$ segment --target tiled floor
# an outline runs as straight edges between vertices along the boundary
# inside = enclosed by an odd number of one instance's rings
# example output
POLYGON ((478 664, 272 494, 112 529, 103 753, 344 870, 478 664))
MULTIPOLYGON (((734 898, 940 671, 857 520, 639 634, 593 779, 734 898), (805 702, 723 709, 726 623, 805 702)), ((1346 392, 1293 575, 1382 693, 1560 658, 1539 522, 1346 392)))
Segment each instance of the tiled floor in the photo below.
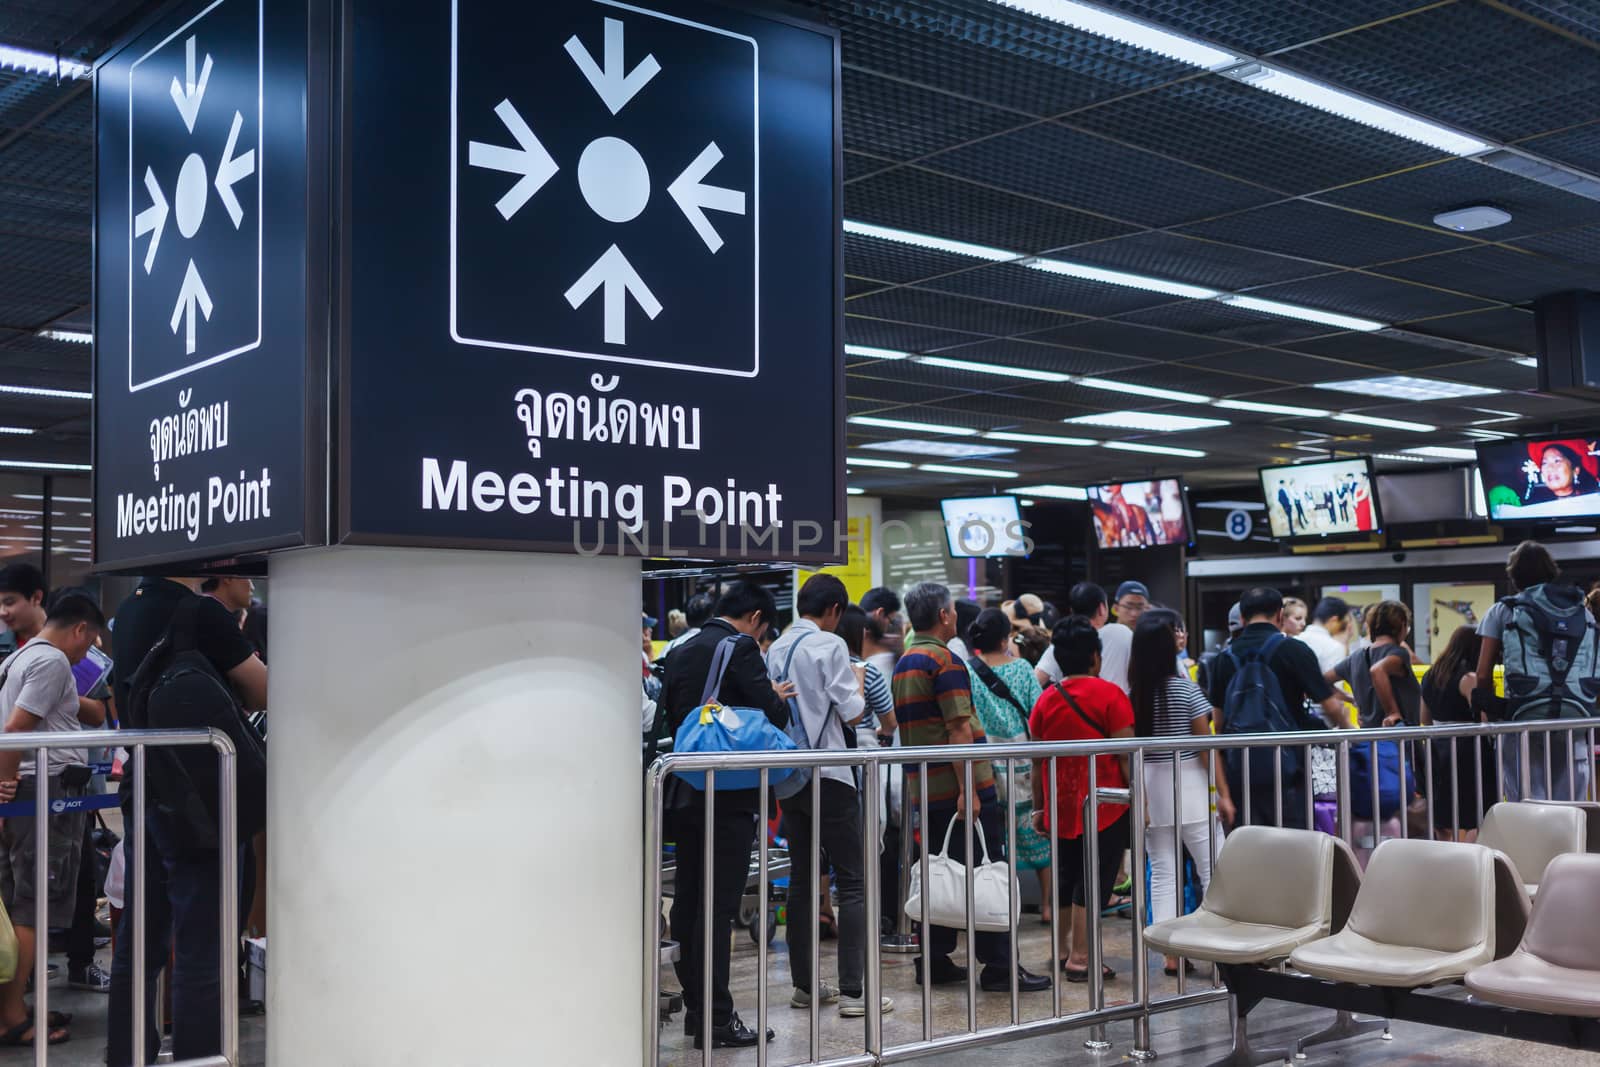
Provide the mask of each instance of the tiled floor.
MULTIPOLYGON (((1600 1066, 1600 1055, 1399 1023, 1390 1042, 1374 1035, 1311 1050, 1306 1066, 1396 1064, 1500 1065, 1518 1063, 1600 1066)), ((1003 1064, 1106 1064, 1126 1061, 1132 1044, 1132 1025, 1111 1025, 1112 1051, 1095 1055, 1083 1049, 1084 1030, 1072 1031, 980 1049, 970 1049, 918 1061, 945 1067, 986 1067, 1003 1064)), ((1201 1065, 1215 1061, 1230 1045, 1227 1007, 1218 1003, 1157 1014, 1152 1019, 1152 1041, 1160 1063, 1201 1065)), ((788 958, 780 930, 768 960, 769 1026, 777 1032, 768 1059, 773 1066, 811 1062, 809 1013, 789 1008, 788 958)), ((912 956, 883 954, 883 990, 895 1000, 895 1010, 882 1021, 886 1049, 922 1040, 922 990, 914 984, 912 956)), ((1326 1010, 1267 1003, 1253 1016, 1252 1039, 1260 1046, 1285 1043, 1324 1026, 1330 1016, 1326 1010)), ((744 931, 737 932, 733 961, 735 1003, 747 1024, 755 1028, 757 950, 744 931)), ((1108 1005, 1131 999, 1129 960, 1131 929, 1127 919, 1106 921, 1107 960, 1119 975, 1105 987, 1108 1005)), ((820 1059, 848 1056, 863 1049, 864 1023, 842 1019, 827 1005, 820 1013, 820 1059)), ((933 999, 934 1037, 967 1031, 966 987, 937 987, 933 999)), ((1024 966, 1041 974, 1048 970, 1048 931, 1037 924, 1037 915, 1026 915, 1019 956, 1024 966)), ((698 1065, 703 1061, 683 1032, 680 1016, 661 1032, 662 1065, 698 1065)), ((1010 1022, 1010 995, 978 993, 977 1019, 980 1030, 1010 1022)), ((1051 1018, 1054 995, 1046 992, 1021 996, 1018 1010, 1022 1021, 1051 1018)), ((1087 1009, 1087 986, 1065 984, 1061 996, 1063 1015, 1087 1009)), ((1176 994, 1176 980, 1164 977, 1157 957, 1150 972, 1153 999, 1176 994)), ((754 1050, 717 1050, 713 1063, 755 1064, 754 1050)), ((823 945, 824 977, 835 972, 831 942, 823 945)), ((1203 975, 1187 981, 1191 992, 1210 985, 1203 975)), ((663 971, 663 986, 678 988, 669 967, 663 971)))

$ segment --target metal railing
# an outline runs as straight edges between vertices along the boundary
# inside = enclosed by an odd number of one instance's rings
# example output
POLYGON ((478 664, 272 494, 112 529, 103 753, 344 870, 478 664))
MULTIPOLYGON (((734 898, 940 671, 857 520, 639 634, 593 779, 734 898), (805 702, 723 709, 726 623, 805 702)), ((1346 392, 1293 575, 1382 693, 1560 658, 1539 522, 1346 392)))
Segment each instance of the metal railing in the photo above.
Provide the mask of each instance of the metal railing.
MULTIPOLYGON (((1421 767, 1415 786, 1426 800, 1428 834, 1460 840, 1463 811, 1474 810, 1474 826, 1498 799, 1594 800, 1595 719, 1329 730, 1265 734, 990 744, 935 747, 667 755, 649 767, 646 782, 643 1003, 646 1021, 642 1063, 660 1064, 660 937, 665 784, 675 772, 705 772, 705 788, 694 808, 706 840, 700 920, 700 996, 703 1051, 695 1055, 708 1065, 714 1060, 711 1036, 713 831, 717 772, 760 769, 756 864, 761 876, 757 922, 756 1063, 766 1067, 768 1022, 767 839, 770 773, 785 768, 858 768, 862 794, 875 804, 887 765, 901 764, 925 786, 930 767, 963 765, 968 812, 975 808, 973 763, 1032 760, 1037 774, 1044 770, 1052 883, 1050 937, 1052 991, 1050 1017, 1023 1021, 1019 1009, 1016 949, 1019 917, 1012 911, 1008 935, 1012 947, 1009 1021, 1000 1026, 979 1028, 973 862, 967 862, 967 1032, 935 1036, 927 893, 923 893, 921 1040, 886 1047, 881 1007, 880 890, 877 837, 868 823, 862 834, 866 926, 863 1039, 860 1053, 821 1059, 819 926, 812 920, 808 1064, 845 1067, 898 1063, 939 1053, 1088 1028, 1087 1048, 1107 1050, 1106 1024, 1133 1020, 1133 1059, 1155 1059, 1150 1039, 1150 1014, 1227 1000, 1215 971, 1204 989, 1190 992, 1184 961, 1177 963, 1177 995, 1153 999, 1144 944, 1148 800, 1144 771, 1151 755, 1171 754, 1175 902, 1181 914, 1184 873, 1183 767, 1197 759, 1203 764, 1212 801, 1218 788, 1215 752, 1237 760, 1237 771, 1224 776, 1246 787, 1234 800, 1236 824, 1315 826, 1311 763, 1313 750, 1332 748, 1337 768, 1337 792, 1320 802, 1335 804, 1335 830, 1353 847, 1375 847, 1384 837, 1379 744, 1396 740, 1409 768, 1421 767), (1102 941, 1097 821, 1101 803, 1129 804, 1132 893, 1132 1002, 1107 1006, 1101 965, 1102 941), (1088 1011, 1062 1012, 1060 851, 1065 847, 1084 847, 1084 890, 1088 927, 1088 1011), (1083 838, 1059 840, 1053 829, 1060 802, 1059 761, 1088 758, 1083 838), (1357 839, 1352 792, 1351 750, 1366 747, 1371 781, 1371 829, 1357 839), (1273 749, 1272 814, 1252 809, 1250 756, 1259 749, 1273 749), (1283 752, 1302 752, 1303 805, 1286 811, 1283 752), (1448 742, 1450 827, 1440 826, 1434 742, 1448 742), (1094 756, 1126 757, 1128 790, 1102 789, 1094 756), (1463 806, 1461 759, 1470 740, 1474 788, 1463 806), (1485 746, 1495 751, 1492 781, 1485 774, 1485 746), (1551 770, 1566 771, 1553 794, 1551 770)), ((922 830, 921 884, 928 887, 930 838, 928 790, 920 787, 916 810, 922 830)), ((818 870, 821 772, 809 781, 813 876, 818 870)), ((1006 862, 1016 857, 1017 802, 1006 801, 1006 862)), ((1210 860, 1220 847, 1213 804, 1208 802, 1205 821, 1210 860)), ((815 886, 791 887, 791 906, 814 907, 815 886)), ((1398 837, 1410 836, 1406 810, 1415 790, 1401 789, 1398 837)), ((901 806, 901 834, 911 836, 909 785, 901 806)), ((971 820, 965 820, 965 856, 973 857, 971 820)), ((910 872, 900 871, 902 912, 910 872)))
POLYGON ((146 751, 156 747, 211 746, 218 755, 219 885, 221 1055, 177 1060, 172 1067, 238 1067, 240 1060, 238 985, 238 841, 236 818, 236 749, 228 735, 216 730, 97 730, 40 734, 0 733, 0 751, 20 751, 33 754, 35 768, 46 768, 45 776, 35 775, 34 819, 37 844, 34 879, 36 887, 35 928, 38 933, 34 964, 34 1060, 36 1067, 48 1067, 49 1003, 47 933, 49 929, 49 819, 52 815, 48 753, 56 749, 126 748, 131 753, 132 826, 123 828, 133 850, 133 867, 128 880, 132 902, 132 1062, 135 1067, 146 1067, 146 924, 147 916, 146 751))

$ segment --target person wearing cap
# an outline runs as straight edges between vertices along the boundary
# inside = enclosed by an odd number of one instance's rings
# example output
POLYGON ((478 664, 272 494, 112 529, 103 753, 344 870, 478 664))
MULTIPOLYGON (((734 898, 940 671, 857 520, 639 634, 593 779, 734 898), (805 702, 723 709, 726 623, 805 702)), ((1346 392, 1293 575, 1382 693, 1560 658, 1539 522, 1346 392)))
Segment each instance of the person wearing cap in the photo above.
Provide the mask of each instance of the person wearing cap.
POLYGON ((1138 580, 1123 581, 1118 587, 1114 601, 1115 625, 1121 625, 1129 629, 1130 633, 1150 603, 1150 595, 1147 587, 1138 580))

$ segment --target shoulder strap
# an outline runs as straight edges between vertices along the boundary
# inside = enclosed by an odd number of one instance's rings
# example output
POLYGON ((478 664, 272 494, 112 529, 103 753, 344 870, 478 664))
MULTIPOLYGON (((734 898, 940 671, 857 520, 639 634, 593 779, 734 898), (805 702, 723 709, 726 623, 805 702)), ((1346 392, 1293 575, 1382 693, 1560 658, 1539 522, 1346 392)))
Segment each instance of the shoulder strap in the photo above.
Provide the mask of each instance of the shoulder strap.
POLYGON ((1025 736, 1027 733, 1027 722, 1031 709, 1026 709, 1010 689, 1006 682, 978 656, 974 656, 969 660, 968 665, 990 691, 1013 706, 1022 717, 1025 736))
POLYGON ((779 680, 784 681, 788 680, 791 665, 796 651, 801 643, 810 635, 810 631, 804 631, 798 635, 787 651, 779 680))
POLYGON ((720 641, 714 651, 699 703, 702 706, 712 702, 718 696, 723 678, 741 634, 731 634, 720 641))
POLYGON ((1089 717, 1065 687, 1063 682, 1055 682, 1054 687, 1057 691, 1066 701, 1071 708, 1090 729, 1097 736, 1103 739, 1109 739, 1103 728, 1089 717))

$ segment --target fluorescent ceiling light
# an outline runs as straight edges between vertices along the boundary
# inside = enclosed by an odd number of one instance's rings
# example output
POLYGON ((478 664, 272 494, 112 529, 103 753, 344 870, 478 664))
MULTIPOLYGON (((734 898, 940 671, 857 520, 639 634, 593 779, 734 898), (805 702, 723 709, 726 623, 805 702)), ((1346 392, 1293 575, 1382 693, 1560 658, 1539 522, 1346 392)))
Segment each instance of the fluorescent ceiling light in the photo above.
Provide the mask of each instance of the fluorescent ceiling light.
POLYGON ((1328 410, 1288 405, 1239 400, 1217 400, 1216 406, 1228 409, 1270 414, 1278 414, 1311 417, 1324 417, 1330 414, 1328 410))
POLYGON ((1356 413, 1335 413, 1329 417, 1336 421, 1360 425, 1424 432, 1433 432, 1438 428, 1433 425, 1394 419, 1390 419, 1356 413))
POLYGON ((1075 382, 1078 386, 1122 393, 1190 403, 1209 403, 1211 398, 1198 394, 1147 386, 1107 379, 1088 377, 1079 377, 1075 382))
POLYGON ((1517 357, 1511 361, 1525 367, 1534 368, 1538 368, 1539 362, 1536 357, 1517 357))
POLYGON ((1084 501, 1088 499, 1086 488, 1053 484, 1043 484, 1006 489, 1006 492, 1018 495, 1056 499, 1084 501))
POLYGON ((1153 25, 1072 0, 997 0, 1001 5, 1026 12, 1092 34, 1155 53, 1176 61, 1210 70, 1218 69, 1237 62, 1242 58, 1237 54, 1153 25))
POLYGON ((964 255, 996 262, 1008 261, 1020 258, 1020 253, 954 240, 927 235, 845 219, 843 226, 844 233, 898 242, 958 255, 964 255))
POLYGON ((87 400, 92 399, 93 394, 88 392, 10 385, 0 385, 0 393, 67 399, 76 399, 87 400))
POLYGON ((1216 427, 1229 425, 1228 420, 1222 419, 1137 411, 1116 411, 1106 413, 1069 418, 1062 421, 1070 424, 1091 425, 1141 430, 1172 432, 1216 427))
POLYGON ((878 428, 946 434, 956 436, 976 436, 978 431, 970 428, 867 416, 852 416, 847 420, 853 424, 878 428))
POLYGON ((31 435, 35 433, 35 429, 31 428, 4 426, 0 426, 0 435, 31 435))
POLYGON ((1476 453, 1475 449, 1439 446, 1422 446, 1403 450, 1408 454, 1433 458, 1446 459, 1469 460, 1476 459, 1476 453))
POLYGON ((1196 503, 1191 506, 1199 509, 1265 511, 1266 505, 1260 502, 1227 500, 1216 500, 1196 503))
POLYGON ((8 68, 48 77, 73 78, 87 77, 93 70, 89 65, 68 59, 58 59, 52 55, 0 43, 0 68, 8 68))
POLYGON ((1371 378, 1344 380, 1314 384, 1314 388, 1352 393, 1373 398, 1420 401, 1429 401, 1496 394, 1502 390, 1459 383, 1400 375, 1371 378))
POLYGON ((39 461, 0 460, 0 467, 12 468, 77 471, 90 471, 94 468, 87 464, 79 464, 39 461))
MULTIPOLYGON (((52 503, 62 503, 66 502, 77 503, 93 503, 92 499, 87 497, 65 496, 52 495, 52 503)), ((16 499, 39 501, 44 499, 42 494, 15 494, 16 499)))
POLYGON ((913 439, 899 439, 895 440, 866 443, 859 446, 864 449, 908 453, 947 458, 964 459, 993 457, 1015 453, 1017 449, 1011 447, 913 439))
POLYGON ((92 344, 93 336, 90 332, 73 330, 48 328, 37 331, 37 336, 54 341, 83 344, 92 344))
POLYGON ((1556 528, 1554 532, 1568 534, 1592 534, 1596 532, 1596 528, 1592 526, 1562 526, 1556 528))
POLYGON ((855 487, 847 487, 846 491, 847 495, 862 495, 866 492, 864 489, 855 487))
POLYGON ((911 357, 911 353, 896 350, 860 345, 846 344, 843 349, 847 355, 885 360, 903 360, 911 357))
POLYGON ((1219 298, 1222 303, 1241 308, 1266 314, 1297 319, 1354 331, 1373 331, 1385 328, 1385 324, 1373 320, 1339 314, 1241 294, 1228 294, 1219 298))
MULTIPOLYGON (((64 526, 52 526, 52 533, 70 532, 83 533, 87 533, 92 532, 92 527, 64 526)), ((43 525, 24 525, 22 529, 39 530, 43 530, 43 525)))
POLYGON ((1093 439, 1077 437, 1004 431, 992 431, 984 434, 984 438, 1011 442, 1066 446, 1091 446, 1101 443, 1093 439))
POLYGON ((1220 291, 1159 278, 1100 268, 1074 262, 1047 258, 1037 258, 1026 261, 1025 266, 1057 275, 1195 299, 1212 299, 1221 295, 1220 291))
POLYGON ((1374 459, 1408 462, 1427 462, 1426 458, 1420 456, 1401 454, 1378 453, 1373 456, 1374 459))
POLYGON ((1516 436, 1508 432, 1482 429, 1468 428, 1463 431, 1467 436, 1479 439, 1488 440, 1508 439, 1516 436))
POLYGON ((1000 469, 961 467, 936 464, 921 464, 918 469, 923 471, 973 477, 1018 478, 1018 472, 1000 469))
POLYGON ((915 359, 919 363, 948 369, 1058 383, 1070 380, 1070 375, 1057 372, 1043 371, 935 356, 920 356, 915 359))
POLYGON ((1266 64, 1250 63, 1221 73, 1232 79, 1358 123, 1459 156, 1470 156, 1490 150, 1491 145, 1470 136, 1352 93, 1266 64))
POLYGON ((880 459, 864 457, 848 456, 845 461, 847 466, 878 468, 902 470, 911 468, 912 464, 905 461, 880 459))
POLYGON ((1200 450, 1171 446, 1148 444, 1137 442, 1107 441, 1105 447, 1116 450, 1175 456, 1191 458, 1200 458, 1206 456, 1207 452, 1200 450))

